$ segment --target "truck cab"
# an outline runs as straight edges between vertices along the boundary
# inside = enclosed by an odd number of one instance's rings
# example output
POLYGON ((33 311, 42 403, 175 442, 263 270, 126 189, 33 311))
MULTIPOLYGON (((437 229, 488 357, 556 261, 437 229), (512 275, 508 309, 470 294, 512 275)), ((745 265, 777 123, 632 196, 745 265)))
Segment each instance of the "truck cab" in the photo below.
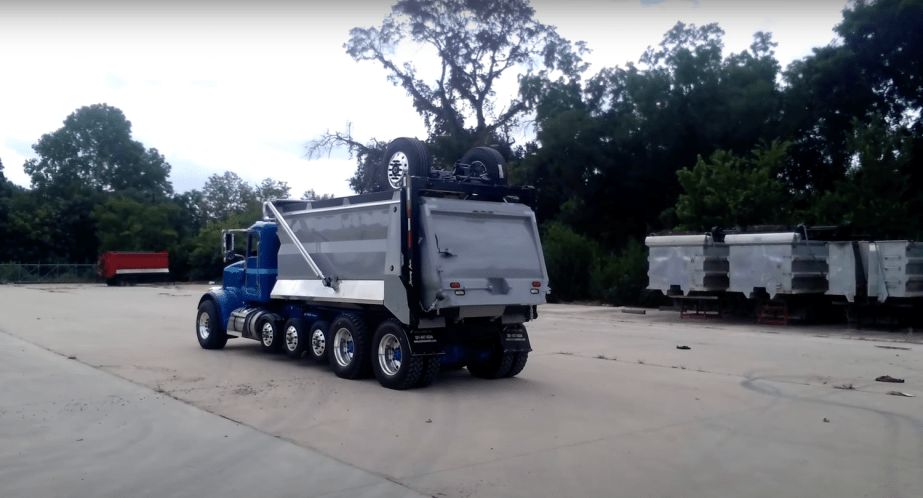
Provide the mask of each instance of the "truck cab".
POLYGON ((243 302, 266 303, 270 301, 270 293, 278 275, 278 256, 279 240, 277 236, 277 226, 273 223, 259 221, 246 230, 226 230, 222 232, 226 261, 240 260, 227 266, 224 271, 223 290, 236 292, 243 302), (238 256, 235 249, 235 232, 245 238, 243 254, 238 256))

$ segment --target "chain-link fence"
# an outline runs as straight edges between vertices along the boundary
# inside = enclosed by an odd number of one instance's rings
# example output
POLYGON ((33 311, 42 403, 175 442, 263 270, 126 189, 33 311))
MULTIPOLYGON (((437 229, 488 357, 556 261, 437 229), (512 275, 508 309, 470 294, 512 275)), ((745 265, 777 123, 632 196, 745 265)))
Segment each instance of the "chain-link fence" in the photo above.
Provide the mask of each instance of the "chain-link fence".
POLYGON ((94 282, 96 278, 96 265, 92 264, 36 264, 2 263, 0 267, 0 283, 79 283, 94 282))

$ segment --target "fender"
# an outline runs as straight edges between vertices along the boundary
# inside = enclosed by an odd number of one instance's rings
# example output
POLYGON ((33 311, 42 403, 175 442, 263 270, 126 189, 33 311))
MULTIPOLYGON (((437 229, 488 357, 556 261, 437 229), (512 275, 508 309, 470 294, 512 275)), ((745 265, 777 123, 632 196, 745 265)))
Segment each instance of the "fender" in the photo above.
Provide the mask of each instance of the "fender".
POLYGON ((206 300, 210 300, 216 304, 221 321, 222 329, 227 330, 230 315, 232 311, 242 306, 244 302, 242 298, 235 289, 216 288, 212 289, 199 300, 199 305, 206 300))

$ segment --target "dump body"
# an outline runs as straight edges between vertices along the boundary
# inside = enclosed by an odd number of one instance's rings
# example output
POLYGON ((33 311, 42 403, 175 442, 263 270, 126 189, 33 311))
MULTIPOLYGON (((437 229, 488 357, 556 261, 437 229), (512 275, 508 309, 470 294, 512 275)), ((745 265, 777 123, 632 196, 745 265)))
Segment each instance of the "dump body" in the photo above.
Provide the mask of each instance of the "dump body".
POLYGON ((342 305, 347 304, 382 306, 404 324, 411 324, 411 308, 429 328, 444 327, 446 316, 503 318, 508 323, 520 323, 525 320, 532 307, 545 302, 548 281, 534 211, 526 204, 439 197, 417 196, 412 201, 414 215, 409 220, 405 190, 314 202, 275 201, 270 208, 279 227, 278 276, 270 294, 270 298, 342 305), (520 316, 513 317, 513 307, 520 316))
POLYGON ((117 276, 130 275, 164 275, 169 273, 168 252, 105 252, 99 258, 97 272, 100 277, 106 279, 112 279, 117 276))
POLYGON ((799 233, 770 233, 768 234, 744 234, 726 235, 725 242, 729 247, 730 277, 730 291, 742 293, 746 296, 764 291, 772 298, 779 294, 825 294, 828 290, 828 281, 827 244, 821 241, 804 241, 799 233))
POLYGON ((645 239, 645 243, 649 250, 649 282, 648 289, 661 291, 666 295, 685 295, 691 292, 722 292, 728 290, 729 250, 726 244, 715 242, 711 235, 673 235, 671 236, 650 236, 645 239))
POLYGON ((861 256, 863 264, 866 269, 868 286, 867 290, 869 298, 877 298, 878 302, 884 302, 891 298, 918 298, 923 297, 923 246, 910 241, 899 240, 894 241, 864 242, 860 243, 861 256))

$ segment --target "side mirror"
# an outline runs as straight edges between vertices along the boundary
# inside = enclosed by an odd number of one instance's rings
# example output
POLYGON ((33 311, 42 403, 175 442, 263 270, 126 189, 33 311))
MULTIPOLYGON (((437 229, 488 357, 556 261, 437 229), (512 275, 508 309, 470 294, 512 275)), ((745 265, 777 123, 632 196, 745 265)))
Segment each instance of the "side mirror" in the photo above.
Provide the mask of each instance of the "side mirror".
POLYGON ((233 233, 225 230, 222 230, 222 253, 224 256, 224 262, 226 263, 237 258, 237 256, 234 252, 234 237, 233 233))

